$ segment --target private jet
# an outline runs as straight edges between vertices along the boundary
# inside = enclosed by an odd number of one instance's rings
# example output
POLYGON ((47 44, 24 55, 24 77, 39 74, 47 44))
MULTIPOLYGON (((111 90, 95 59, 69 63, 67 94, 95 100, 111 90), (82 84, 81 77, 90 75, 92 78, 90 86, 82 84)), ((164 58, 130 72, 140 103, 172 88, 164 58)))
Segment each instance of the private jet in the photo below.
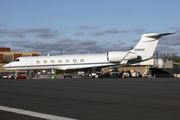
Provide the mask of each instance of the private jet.
POLYGON ((109 52, 102 54, 84 54, 68 55, 48 56, 19 57, 13 61, 3 66, 2 68, 6 70, 12 70, 16 71, 23 70, 40 70, 49 69, 68 70, 72 70, 89 69, 101 67, 101 68, 111 66, 123 66, 130 65, 136 63, 137 63, 151 59, 156 48, 156 47, 160 37, 161 38, 164 36, 173 34, 175 33, 165 33, 161 34, 155 33, 151 33, 147 34, 143 34, 140 40, 134 48, 134 49, 127 51, 115 51, 109 52))

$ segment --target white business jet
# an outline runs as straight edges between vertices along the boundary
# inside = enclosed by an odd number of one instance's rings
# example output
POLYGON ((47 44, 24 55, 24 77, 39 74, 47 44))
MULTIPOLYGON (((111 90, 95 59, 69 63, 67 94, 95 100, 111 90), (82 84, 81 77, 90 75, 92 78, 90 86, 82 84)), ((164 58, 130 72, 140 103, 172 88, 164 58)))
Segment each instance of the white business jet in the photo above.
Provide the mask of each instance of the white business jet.
POLYGON ((173 34, 175 33, 167 33, 159 34, 155 33, 151 33, 149 34, 143 34, 140 41, 138 43, 134 48, 133 50, 125 51, 115 51, 109 52, 102 54, 84 54, 68 55, 48 56, 20 57, 9 63, 3 66, 2 68, 6 70, 13 70, 17 71, 22 70, 39 70, 50 69, 69 70, 88 69, 100 67, 117 66, 117 65, 122 66, 128 65, 145 61, 152 58, 154 52, 156 48, 158 42, 160 37, 173 34))

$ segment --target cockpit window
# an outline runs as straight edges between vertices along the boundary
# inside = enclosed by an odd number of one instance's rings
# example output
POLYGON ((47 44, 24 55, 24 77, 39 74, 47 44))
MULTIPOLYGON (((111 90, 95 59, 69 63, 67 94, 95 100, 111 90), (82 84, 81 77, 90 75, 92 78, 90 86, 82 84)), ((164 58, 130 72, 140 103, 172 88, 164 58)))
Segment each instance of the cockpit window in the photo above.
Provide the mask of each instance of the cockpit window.
POLYGON ((16 59, 12 62, 19 62, 20 60, 19 59, 16 59))

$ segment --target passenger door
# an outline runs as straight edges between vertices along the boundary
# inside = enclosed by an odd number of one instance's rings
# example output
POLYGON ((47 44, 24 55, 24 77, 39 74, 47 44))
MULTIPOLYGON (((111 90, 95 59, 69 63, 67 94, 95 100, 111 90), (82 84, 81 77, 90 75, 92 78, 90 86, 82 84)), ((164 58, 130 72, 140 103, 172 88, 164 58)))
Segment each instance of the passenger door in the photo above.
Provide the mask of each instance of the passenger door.
POLYGON ((27 59, 26 60, 26 67, 30 67, 31 70, 33 67, 32 60, 33 59, 29 58, 27 59))

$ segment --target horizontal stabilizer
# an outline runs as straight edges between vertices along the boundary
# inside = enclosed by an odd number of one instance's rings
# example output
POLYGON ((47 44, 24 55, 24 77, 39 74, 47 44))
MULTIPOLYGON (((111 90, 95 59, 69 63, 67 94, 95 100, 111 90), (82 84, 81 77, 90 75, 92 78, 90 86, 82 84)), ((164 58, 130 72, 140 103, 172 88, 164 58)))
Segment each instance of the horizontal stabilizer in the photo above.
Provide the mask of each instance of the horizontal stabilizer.
POLYGON ((174 34, 176 33, 164 33, 160 34, 145 34, 142 36, 150 38, 155 38, 159 39, 160 38, 163 36, 174 34))

